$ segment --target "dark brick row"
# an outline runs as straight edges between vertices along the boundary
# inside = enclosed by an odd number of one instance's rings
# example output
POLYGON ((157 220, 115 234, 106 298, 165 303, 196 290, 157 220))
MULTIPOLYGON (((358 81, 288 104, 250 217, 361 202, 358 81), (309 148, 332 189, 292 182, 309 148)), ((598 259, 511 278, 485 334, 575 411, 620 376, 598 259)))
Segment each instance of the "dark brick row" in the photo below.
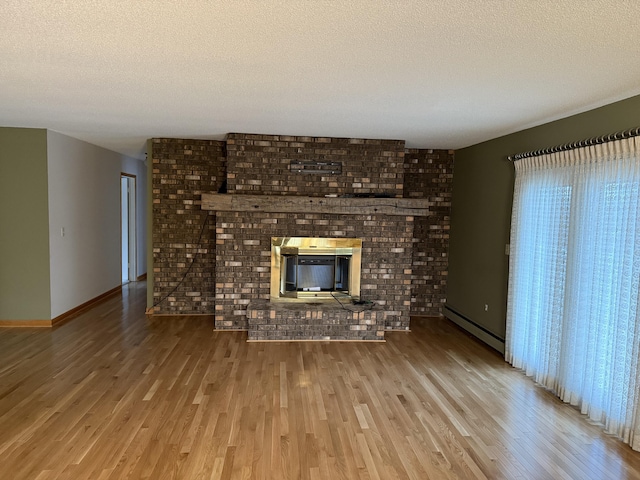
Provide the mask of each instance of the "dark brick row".
POLYGON ((446 299, 446 291, 448 268, 448 249, 454 157, 453 151, 441 150, 407 149, 405 153, 405 173, 404 196, 408 198, 425 198, 430 200, 430 215, 426 217, 416 217, 414 229, 412 291, 411 314, 434 316, 440 315, 446 299))

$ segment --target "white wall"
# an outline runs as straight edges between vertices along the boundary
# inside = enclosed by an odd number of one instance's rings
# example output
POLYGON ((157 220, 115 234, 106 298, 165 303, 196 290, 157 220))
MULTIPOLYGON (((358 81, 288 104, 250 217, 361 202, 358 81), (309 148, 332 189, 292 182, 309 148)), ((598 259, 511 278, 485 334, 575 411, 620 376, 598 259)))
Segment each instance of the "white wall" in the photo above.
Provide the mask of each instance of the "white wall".
MULTIPOLYGON (((50 272, 51 278, 51 317, 56 317, 116 287, 121 284, 120 205, 120 173, 125 172, 144 178, 138 171, 144 172, 145 168, 142 162, 127 158, 122 155, 52 131, 47 131, 50 272), (64 237, 60 230, 64 228, 64 237)), ((138 252, 138 257, 145 258, 144 252, 138 252)))

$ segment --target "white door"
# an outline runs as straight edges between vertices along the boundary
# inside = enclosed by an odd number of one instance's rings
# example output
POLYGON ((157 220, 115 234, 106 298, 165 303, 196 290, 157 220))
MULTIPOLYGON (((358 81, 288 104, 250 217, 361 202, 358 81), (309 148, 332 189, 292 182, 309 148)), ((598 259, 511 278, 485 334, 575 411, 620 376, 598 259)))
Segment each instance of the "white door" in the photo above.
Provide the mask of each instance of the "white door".
POLYGON ((122 283, 136 280, 136 204, 135 200, 136 180, 135 176, 125 174, 121 174, 121 235, 122 267, 122 283))

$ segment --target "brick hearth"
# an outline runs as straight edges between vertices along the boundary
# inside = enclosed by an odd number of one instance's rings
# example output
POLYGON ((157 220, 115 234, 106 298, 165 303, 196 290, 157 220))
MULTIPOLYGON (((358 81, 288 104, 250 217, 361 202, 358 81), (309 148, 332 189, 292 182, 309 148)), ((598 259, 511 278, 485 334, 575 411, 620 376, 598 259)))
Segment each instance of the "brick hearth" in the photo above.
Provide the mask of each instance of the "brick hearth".
POLYGON ((348 305, 344 308, 336 303, 275 303, 264 300, 255 300, 248 304, 247 308, 248 326, 248 341, 280 340, 351 340, 384 341, 386 311, 380 306, 375 306, 371 309, 364 307, 348 305))

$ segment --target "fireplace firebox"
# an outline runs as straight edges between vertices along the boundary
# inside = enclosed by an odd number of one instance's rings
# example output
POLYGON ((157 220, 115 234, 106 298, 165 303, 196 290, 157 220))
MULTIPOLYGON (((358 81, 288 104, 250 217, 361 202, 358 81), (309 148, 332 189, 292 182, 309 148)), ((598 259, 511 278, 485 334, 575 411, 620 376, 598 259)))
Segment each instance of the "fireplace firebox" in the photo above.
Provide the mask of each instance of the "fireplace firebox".
POLYGON ((360 277, 362 240, 355 238, 274 237, 273 237, 271 247, 271 299, 277 301, 301 301, 331 299, 336 296, 358 300, 360 296, 360 277))

